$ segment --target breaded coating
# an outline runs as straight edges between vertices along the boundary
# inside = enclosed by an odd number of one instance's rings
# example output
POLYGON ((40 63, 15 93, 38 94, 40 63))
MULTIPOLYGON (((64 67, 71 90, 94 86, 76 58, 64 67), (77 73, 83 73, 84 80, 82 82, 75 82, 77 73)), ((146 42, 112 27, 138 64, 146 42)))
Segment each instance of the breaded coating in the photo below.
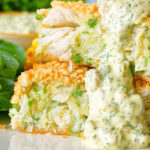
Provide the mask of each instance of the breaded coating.
POLYGON ((50 82, 50 81, 59 82, 59 81, 63 83, 65 85, 69 85, 73 84, 84 83, 84 79, 85 73, 88 69, 87 67, 81 67, 77 65, 73 64, 68 65, 70 64, 69 63, 53 61, 52 62, 44 64, 34 64, 33 69, 24 72, 18 77, 18 81, 15 84, 14 95, 12 98, 11 103, 13 104, 18 103, 20 99, 19 98, 22 93, 24 93, 26 88, 28 89, 34 82, 41 82, 44 84, 46 84, 50 82), (69 66, 71 67, 71 71, 69 71, 69 66))
POLYGON ((11 123, 13 129, 19 128, 22 132, 39 133, 46 133, 48 132, 53 134, 70 135, 80 135, 84 128, 84 124, 87 118, 88 112, 88 96, 85 87, 84 79, 85 73, 88 69, 87 67, 81 67, 77 65, 66 63, 53 61, 46 64, 35 64, 33 68, 29 70, 24 72, 19 76, 18 80, 15 84, 14 95, 12 98, 11 102, 13 105, 12 109, 10 109, 11 123))
MULTIPOLYGON (((55 0, 51 2, 52 9, 53 8, 59 6, 69 9, 85 14, 89 13, 94 14, 100 15, 98 13, 98 7, 95 3, 91 4, 87 4, 86 2, 86 4, 81 1, 77 2, 71 2, 57 1, 55 0)), ((37 12, 38 14, 47 16, 50 9, 39 9, 41 10, 37 10, 37 12)))

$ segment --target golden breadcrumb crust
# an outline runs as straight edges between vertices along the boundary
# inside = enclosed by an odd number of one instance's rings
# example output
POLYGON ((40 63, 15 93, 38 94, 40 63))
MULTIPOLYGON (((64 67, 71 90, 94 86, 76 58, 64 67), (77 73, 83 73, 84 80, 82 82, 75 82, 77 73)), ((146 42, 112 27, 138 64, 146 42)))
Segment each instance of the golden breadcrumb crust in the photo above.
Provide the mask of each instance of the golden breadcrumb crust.
POLYGON ((52 7, 60 6, 65 8, 73 10, 84 14, 90 13, 91 14, 98 13, 98 7, 95 3, 93 4, 89 4, 81 2, 83 1, 75 2, 71 2, 57 1, 56 2, 55 0, 51 2, 52 7))
POLYGON ((0 128, 4 130, 6 129, 6 125, 0 124, 0 128))
POLYGON ((83 133, 79 133, 71 134, 69 130, 63 131, 55 131, 57 132, 51 131, 46 131, 43 129, 39 129, 35 128, 31 131, 33 132, 31 132, 24 130, 20 127, 18 127, 20 131, 21 132, 25 133, 38 134, 44 134, 48 133, 52 135, 61 135, 65 137, 66 136, 71 136, 72 135, 80 137, 83 136, 83 133))
POLYGON ((84 83, 85 72, 89 69, 88 68, 83 66, 81 67, 75 64, 71 64, 63 62, 62 62, 53 61, 46 64, 34 64, 33 69, 31 69, 22 73, 18 78, 18 80, 15 84, 14 92, 14 96, 12 98, 11 102, 12 104, 17 103, 20 101, 20 96, 33 86, 34 83, 42 82, 43 85, 46 85, 51 82, 62 82, 63 84, 68 86, 72 84, 84 83), (69 69, 71 66, 71 70, 69 69))
MULTIPOLYGON (((96 16, 99 16, 98 10, 98 6, 94 3, 95 4, 89 4, 81 2, 83 1, 75 2, 67 2, 54 0, 54 1, 51 2, 52 8, 59 6, 69 9, 71 9, 72 10, 86 15, 87 14, 92 14, 96 16)), ((37 10, 37 13, 41 15, 47 16, 49 12, 50 9, 39 9, 41 10, 37 10)))

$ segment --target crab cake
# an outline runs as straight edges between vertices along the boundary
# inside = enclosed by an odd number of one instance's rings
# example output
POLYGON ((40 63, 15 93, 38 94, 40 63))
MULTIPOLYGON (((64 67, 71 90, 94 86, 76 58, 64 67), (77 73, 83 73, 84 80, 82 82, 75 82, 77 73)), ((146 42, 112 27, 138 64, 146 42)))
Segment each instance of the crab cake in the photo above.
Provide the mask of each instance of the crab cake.
POLYGON ((66 135, 79 134, 83 131, 85 122, 87 118, 89 106, 88 105, 88 96, 85 87, 84 80, 85 72, 89 69, 85 67, 80 67, 74 64, 70 67, 73 67, 70 69, 69 63, 62 63, 53 61, 46 64, 35 64, 33 68, 21 74, 21 75, 15 85, 15 92, 12 98, 11 102, 13 105, 9 113, 11 117, 11 124, 13 129, 18 128, 25 132, 42 133, 50 132, 53 134, 62 134, 66 135))
POLYGON ((52 7, 51 9, 42 9, 37 11, 37 18, 39 21, 39 37, 36 42, 33 43, 32 47, 28 49, 27 54, 27 62, 24 68, 30 68, 34 62, 40 62, 44 63, 55 59, 55 60, 68 61, 70 60, 75 62, 78 64, 82 64, 91 65, 95 67, 99 64, 100 54, 101 49, 105 47, 105 45, 101 45, 101 32, 99 27, 100 17, 98 11, 98 7, 94 4, 86 4, 82 2, 70 2, 54 1, 51 3, 52 7))

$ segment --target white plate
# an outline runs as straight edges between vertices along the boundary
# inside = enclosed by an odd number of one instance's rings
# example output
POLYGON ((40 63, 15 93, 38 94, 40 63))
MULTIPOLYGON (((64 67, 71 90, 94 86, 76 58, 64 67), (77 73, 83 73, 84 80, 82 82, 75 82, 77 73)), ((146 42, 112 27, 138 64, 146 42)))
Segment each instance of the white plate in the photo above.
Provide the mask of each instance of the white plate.
MULTIPOLYGON (((10 130, 4 130, 0 129, 0 150, 94 150, 89 148, 88 148, 84 145, 81 143, 81 139, 76 137, 69 137, 65 138, 61 136, 58 136, 46 134, 41 135, 37 134, 32 135, 32 134, 25 133, 21 133, 17 131, 10 130)), ((150 148, 146 149, 144 150, 150 150, 150 148)))
MULTIPOLYGON (((46 134, 34 134, 34 135, 27 133, 22 133, 17 130, 8 129, 4 130, 0 129, 0 150, 93 150, 95 149, 87 148, 86 145, 83 145, 82 142, 81 138, 73 137, 68 137, 64 138, 63 136, 59 136, 46 134)), ((8 125, 9 125, 9 119, 7 113, 4 113, 0 112, 0 123, 2 123, 8 125)), ((146 149, 143 150, 150 150, 150 148, 146 149)))

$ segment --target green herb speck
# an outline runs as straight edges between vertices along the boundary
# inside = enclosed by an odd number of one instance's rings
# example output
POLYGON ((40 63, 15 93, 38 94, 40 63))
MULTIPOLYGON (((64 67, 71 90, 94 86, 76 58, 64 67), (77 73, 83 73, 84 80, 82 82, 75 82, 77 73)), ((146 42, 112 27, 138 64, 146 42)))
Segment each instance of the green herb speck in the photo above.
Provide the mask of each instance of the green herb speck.
POLYGON ((91 65, 92 64, 92 60, 94 59, 90 58, 88 60, 87 58, 86 64, 91 65))
POLYGON ((43 87, 43 93, 45 94, 47 91, 46 87, 43 87))
POLYGON ((135 65, 133 64, 130 65, 130 70, 133 76, 135 73, 135 65))
POLYGON ((150 42, 150 37, 148 37, 147 38, 150 42))
POLYGON ((44 18, 39 14, 37 14, 36 17, 37 20, 42 20, 44 18))
POLYGON ((40 118, 36 116, 34 118, 35 121, 38 121, 40 118))
POLYGON ((79 89, 77 89, 73 91, 73 96, 82 96, 83 92, 79 89))
POLYGON ((47 35, 43 35, 41 37, 43 38, 47 35))
POLYGON ((96 136, 96 135, 94 135, 93 137, 95 140, 96 136))
POLYGON ((92 18, 94 19, 89 19, 88 22, 88 24, 90 28, 94 28, 97 23, 98 19, 96 18, 92 18))
POLYGON ((148 63, 148 58, 145 58, 144 62, 144 66, 147 67, 148 63))
POLYGON ((17 110, 18 113, 20 109, 19 107, 19 104, 13 104, 12 107, 13 108, 17 110))
POLYGON ((107 45, 105 43, 102 48, 102 51, 105 50, 105 49, 107 45))
POLYGON ((89 32, 88 31, 84 31, 81 33, 85 34, 89 34, 89 32))
POLYGON ((32 105, 32 101, 28 101, 28 107, 31 107, 32 105))
POLYGON ((82 62, 82 58, 79 54, 75 54, 73 57, 73 61, 79 64, 82 62))
POLYGON ((37 93, 39 90, 39 86, 37 85, 34 86, 34 91, 37 93))

